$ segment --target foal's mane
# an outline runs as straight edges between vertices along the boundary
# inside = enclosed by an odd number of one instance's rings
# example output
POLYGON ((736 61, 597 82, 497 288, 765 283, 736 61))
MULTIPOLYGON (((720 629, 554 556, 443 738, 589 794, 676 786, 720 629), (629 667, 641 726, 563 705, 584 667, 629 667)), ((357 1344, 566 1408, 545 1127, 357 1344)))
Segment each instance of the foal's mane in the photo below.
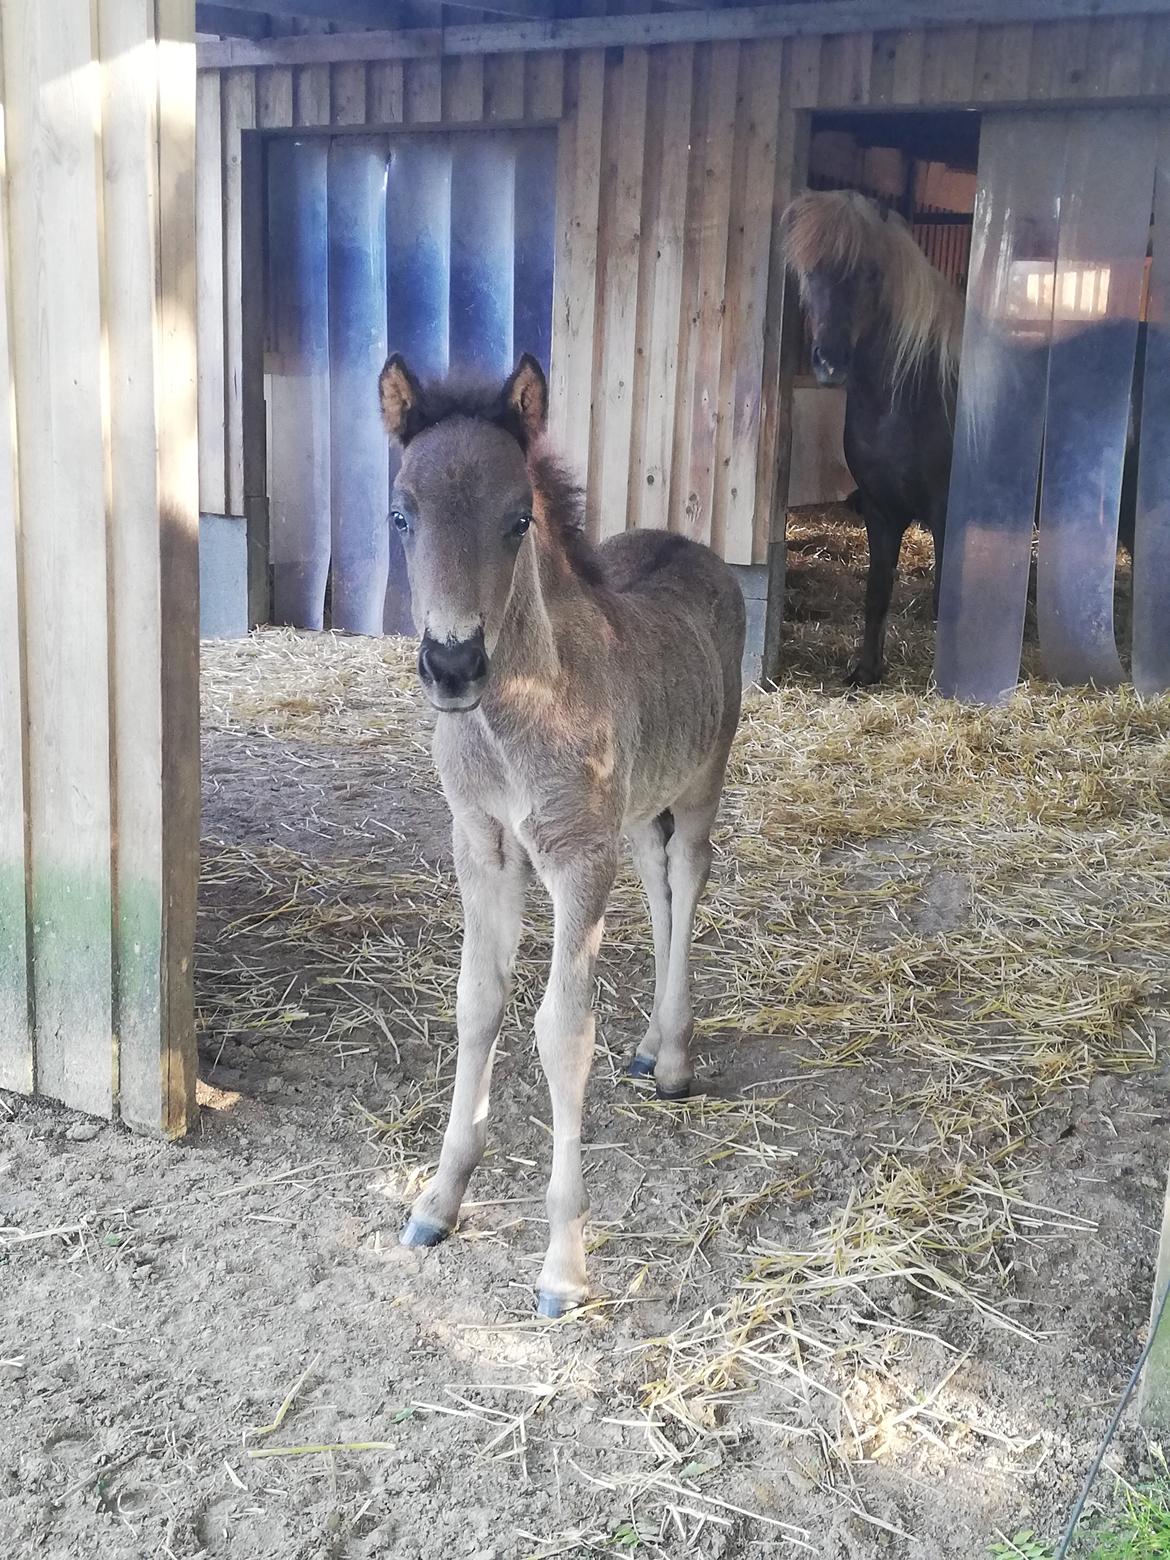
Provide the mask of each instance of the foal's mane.
POLYGON ((923 254, 905 221, 893 211, 885 216, 873 201, 854 191, 810 191, 795 198, 781 219, 786 260, 797 276, 803 297, 810 273, 820 267, 845 275, 872 265, 877 274, 878 298, 891 326, 892 382, 895 389, 921 372, 928 360, 934 358, 943 392, 952 386, 957 374, 963 315, 962 296, 923 254))

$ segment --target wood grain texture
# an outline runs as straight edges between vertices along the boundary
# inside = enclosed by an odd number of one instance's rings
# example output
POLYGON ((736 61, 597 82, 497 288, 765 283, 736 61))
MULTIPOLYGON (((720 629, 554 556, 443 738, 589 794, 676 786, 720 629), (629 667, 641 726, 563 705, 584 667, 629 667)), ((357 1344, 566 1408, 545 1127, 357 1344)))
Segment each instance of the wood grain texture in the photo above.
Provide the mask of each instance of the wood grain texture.
POLYGON ((199 377, 199 504, 205 513, 222 514, 227 512, 227 469, 224 305, 223 199, 221 146, 220 83, 218 75, 201 72, 197 84, 196 271, 198 282, 197 317, 199 377))
POLYGON ((110 753, 107 602, 106 471, 102 370, 101 224, 98 197, 100 74, 94 67, 89 7, 12 6, 4 11, 3 85, 9 161, 9 275, 20 494, 31 887, 32 953, 38 1091, 78 1108, 108 1117, 114 1096, 110 753))
POLYGON ((17 484, 15 402, 12 354, 12 297, 8 260, 8 172, 10 157, 6 124, 0 119, 0 389, 8 412, 0 426, 0 752, 6 755, 4 784, 0 788, 0 1087, 31 1094, 35 1084, 27 916, 28 865, 26 831, 27 769, 24 681, 23 610, 19 553, 20 496, 17 484))
POLYGON ((682 530, 697 540, 708 541, 712 536, 717 441, 721 410, 720 385, 724 325, 729 228, 738 85, 739 44, 720 44, 713 46, 705 139, 700 152, 703 185, 699 245, 690 441, 689 482, 681 519, 682 530))
POLYGON ((627 529, 631 474, 634 389, 639 324, 638 307, 647 106, 648 50, 628 49, 623 58, 615 129, 616 165, 606 173, 615 180, 613 211, 605 253, 602 368, 594 399, 601 404, 601 442, 598 490, 598 534, 607 536, 627 529))
POLYGON ((288 128, 294 124, 293 101, 293 74, 290 67, 272 67, 256 72, 256 124, 262 128, 288 128))
POLYGON ((366 65, 362 62, 349 62, 333 66, 331 71, 330 98, 331 123, 340 126, 363 125, 367 118, 367 94, 366 65))
POLYGON ((775 85, 782 77, 784 44, 775 40, 746 54, 741 64, 740 110, 737 116, 737 146, 726 289, 728 299, 721 384, 722 413, 717 448, 716 491, 712 544, 727 561, 744 564, 764 561, 764 546, 755 536, 756 487, 765 353, 765 326, 771 262, 772 225, 780 109, 775 85))
POLYGON ((243 333, 241 232, 242 214, 242 136, 256 125, 256 83, 253 71, 228 71, 222 83, 223 175, 224 311, 225 315, 225 379, 227 414, 227 512, 240 517, 244 514, 242 372, 241 366, 243 333))
POLYGON ((588 467, 593 380, 605 66, 604 52, 586 52, 577 60, 572 102, 558 160, 558 246, 554 276, 553 367, 553 417, 560 434, 559 442, 575 472, 584 477, 588 467))
POLYGON ((371 64, 369 68, 367 103, 367 122, 372 126, 384 126, 400 124, 404 116, 404 86, 403 67, 401 61, 388 61, 371 64))
POLYGON ((644 188, 647 204, 641 260, 645 281, 639 336, 644 368, 637 394, 641 425, 640 451, 635 456, 635 477, 631 524, 665 529, 669 523, 670 487, 679 379, 679 350, 683 295, 695 64, 693 45, 681 44, 667 50, 653 86, 661 79, 662 91, 652 90, 649 105, 650 133, 654 140, 654 166, 648 170, 644 188))

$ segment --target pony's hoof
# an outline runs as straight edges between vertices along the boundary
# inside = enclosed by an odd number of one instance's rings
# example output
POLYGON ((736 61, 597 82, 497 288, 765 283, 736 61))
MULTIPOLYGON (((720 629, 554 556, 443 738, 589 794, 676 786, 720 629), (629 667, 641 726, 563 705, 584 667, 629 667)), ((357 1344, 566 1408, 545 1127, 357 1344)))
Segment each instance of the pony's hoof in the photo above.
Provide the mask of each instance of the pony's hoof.
POLYGON ((400 1235, 400 1244, 405 1247, 416 1248, 432 1247, 442 1242, 451 1232, 445 1228, 413 1217, 408 1220, 400 1235))
POLYGON ((627 1070, 628 1076, 635 1078, 648 1078, 653 1076, 655 1065, 655 1059, 636 1053, 631 1060, 627 1070))
POLYGON ((577 1308, 582 1303, 548 1291, 538 1290, 537 1295, 537 1315, 543 1319, 558 1320, 577 1308))
POLYGON ((665 1101, 680 1101, 688 1098, 691 1092, 691 1082, 685 1082, 678 1089, 668 1090, 659 1083, 656 1090, 659 1099, 665 1101))
POLYGON ((859 663, 851 666, 847 672, 844 680, 847 687, 854 688, 870 687, 878 684, 883 680, 885 670, 884 666, 875 667, 859 663))

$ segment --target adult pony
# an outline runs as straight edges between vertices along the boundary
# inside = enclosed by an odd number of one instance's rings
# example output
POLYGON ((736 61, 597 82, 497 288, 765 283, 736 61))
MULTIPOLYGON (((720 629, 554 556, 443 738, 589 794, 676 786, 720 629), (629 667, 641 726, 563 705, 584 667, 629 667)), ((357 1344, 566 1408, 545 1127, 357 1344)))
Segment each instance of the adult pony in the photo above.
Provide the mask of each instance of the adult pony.
POLYGON ((883 675, 886 625, 898 558, 905 530, 916 521, 932 532, 935 556, 935 605, 937 610, 952 450, 955 397, 963 315, 962 296, 928 260, 899 216, 883 214, 873 202, 852 190, 803 193, 788 206, 781 221, 786 260, 796 276, 810 325, 812 368, 820 384, 847 386, 844 455, 857 487, 868 540, 869 557, 862 638, 846 678, 855 687, 877 683, 883 675))
POLYGON ((594 551, 583 538, 581 497, 542 442, 547 395, 543 372, 527 354, 502 388, 422 387, 399 356, 390 357, 379 380, 383 422, 404 453, 391 498, 391 520, 403 542, 419 646, 418 677, 437 714, 433 752, 453 818, 454 856, 464 909, 464 937, 457 995, 458 1052, 451 1110, 435 1177, 413 1208, 401 1238, 406 1246, 434 1245, 454 1228, 470 1177, 484 1150, 490 1077, 519 937, 526 878, 533 867, 554 902, 554 941, 550 975, 534 1028, 552 1102, 553 1152, 547 1199, 550 1241, 538 1286, 539 1314, 557 1317, 587 1294, 583 1229, 588 1207, 581 1167, 582 1110, 594 1039, 593 972, 622 834, 629 840, 651 910, 656 974, 653 1008, 630 1072, 654 1077, 664 1098, 683 1097, 692 1081, 689 949, 695 911, 711 865, 710 838, 739 711, 746 608, 735 576, 710 550, 679 536, 644 530, 616 536, 594 551))
MULTIPOLYGON (((810 325, 812 367, 820 384, 847 386, 844 455, 858 489, 848 502, 861 513, 867 532, 869 555, 862 638, 846 677, 854 687, 876 683, 883 677, 886 625, 898 557, 906 529, 914 520, 932 532, 935 556, 934 607, 938 606, 954 428, 954 414, 964 306, 961 295, 924 256, 903 220, 854 191, 807 192, 790 203, 781 220, 786 260, 796 276, 810 325)), ((1139 333, 1122 483, 1118 541, 1133 555, 1138 447, 1144 352, 1144 324, 1139 333)), ((1063 374, 1090 374, 1095 344, 1108 331, 1131 329, 1124 321, 1104 321, 1052 345, 1052 360, 1063 374)), ((1048 373, 1048 344, 1042 350, 1041 373, 1048 373)))

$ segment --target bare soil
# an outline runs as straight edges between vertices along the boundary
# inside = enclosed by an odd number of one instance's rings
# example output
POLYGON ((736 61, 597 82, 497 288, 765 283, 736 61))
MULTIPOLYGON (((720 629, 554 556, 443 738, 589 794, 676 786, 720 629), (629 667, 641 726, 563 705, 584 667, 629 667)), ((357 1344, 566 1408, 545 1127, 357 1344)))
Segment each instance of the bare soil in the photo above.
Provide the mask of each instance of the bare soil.
MULTIPOLYGON (((650 984, 648 936, 630 891, 614 916, 602 969, 602 1026, 586 1121, 598 1306, 553 1327, 532 1317, 549 1149, 547 1102, 530 1040, 534 963, 494 1083, 492 1145, 455 1238, 423 1255, 395 1244, 410 1194, 434 1161, 450 1077, 457 922, 443 798, 423 766, 322 700, 311 733, 312 693, 298 706, 212 720, 204 738, 205 874, 200 917, 201 1125, 191 1141, 167 1145, 8 1095, 0 1110, 0 1555, 68 1560, 346 1560, 611 1554, 977 1560, 999 1534, 1027 1526, 1055 1536, 1145 1335, 1166 1165, 1170 1077, 1151 1053, 1129 1068, 1084 1061, 1043 1088, 998 1072, 979 1099, 1003 1101, 1005 1125, 939 1127, 953 1063, 930 1067, 891 1036, 855 1055, 825 1040, 816 1019, 763 1033, 716 1021, 734 973, 782 1010, 792 990, 719 930, 718 903, 733 874, 725 848, 699 959, 701 1101, 663 1108, 622 1075, 650 984), (999 1221, 994 1179, 947 1203, 949 1296, 913 1279, 936 1214, 923 1213, 904 1260, 808 1298, 799 1313, 773 1316, 731 1368, 696 1377, 760 1264, 819 1249, 824 1230, 903 1168, 933 1186, 969 1163, 1003 1177, 1012 1217, 999 1221)), ((987 910, 973 868, 925 827, 836 839, 830 851, 792 856, 792 895, 808 892, 814 858, 849 891, 831 937, 890 913, 916 948, 939 953, 987 910)), ((798 533, 792 556, 792 677, 837 702, 865 548, 832 517, 798 533)), ((929 572, 915 553, 902 591, 893 675, 927 709, 929 572)), ((760 909, 761 935, 815 957, 826 923, 792 920, 780 892, 760 909)), ((239 673, 248 652, 208 647, 204 674, 213 690, 239 673)), ((1131 1415, 1114 1452, 1116 1466, 1136 1471, 1146 1454, 1131 1415)), ((1104 858, 1088 840, 1068 876, 1090 884, 1104 858)), ((1165 989, 1126 1015, 1157 1030, 1165 989)), ((841 1262, 868 1261, 861 1240, 841 1262)))

